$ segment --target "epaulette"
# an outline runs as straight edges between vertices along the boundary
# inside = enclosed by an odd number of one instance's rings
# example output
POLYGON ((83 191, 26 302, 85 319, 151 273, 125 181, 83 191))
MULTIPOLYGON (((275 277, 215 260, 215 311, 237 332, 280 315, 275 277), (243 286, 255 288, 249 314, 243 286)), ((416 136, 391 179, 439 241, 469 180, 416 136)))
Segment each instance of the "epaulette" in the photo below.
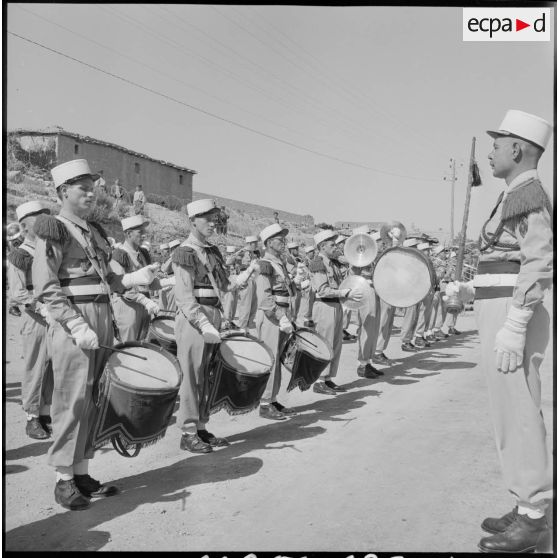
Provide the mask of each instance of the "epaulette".
POLYGON ((143 256, 147 263, 146 265, 150 265, 151 263, 151 257, 148 250, 140 246, 139 251, 143 256))
POLYGON ((102 226, 98 223, 97 222, 89 221, 88 223, 95 228, 107 243, 109 245, 108 236, 106 232, 102 226))
POLYGON ((8 257, 9 262, 13 265, 19 269, 23 271, 27 271, 31 268, 33 261, 33 257, 30 253, 23 249, 19 248, 15 248, 15 249, 11 251, 8 257))
POLYGON ((321 257, 317 256, 309 262, 309 271, 314 273, 319 272, 326 272, 326 268, 322 258, 321 257))
POLYGON ((196 254, 194 249, 190 247, 186 246, 178 246, 174 251, 172 255, 172 262, 182 266, 189 267, 194 267, 196 262, 196 254))
POLYGON ((533 179, 519 187, 510 191, 504 201, 502 210, 501 219, 506 225, 514 228, 519 222, 524 217, 531 213, 546 209, 552 216, 552 208, 548 197, 539 180, 533 179))
POLYGON ((120 248, 115 248, 117 249, 113 250, 111 258, 118 263, 128 272, 133 267, 132 262, 128 253, 124 250, 120 248))
POLYGON ((206 249, 208 250, 206 251, 210 252, 216 256, 218 260, 222 261, 224 264, 224 259, 222 254, 217 245, 212 245, 206 249))
POLYGON ((62 244, 66 243, 70 238, 70 234, 64 224, 54 216, 45 214, 37 215, 34 226, 34 232, 39 238, 56 242, 62 244))
POLYGON ((274 274, 274 270, 272 265, 269 261, 261 260, 260 259, 259 264, 260 274, 264 275, 271 276, 274 274))

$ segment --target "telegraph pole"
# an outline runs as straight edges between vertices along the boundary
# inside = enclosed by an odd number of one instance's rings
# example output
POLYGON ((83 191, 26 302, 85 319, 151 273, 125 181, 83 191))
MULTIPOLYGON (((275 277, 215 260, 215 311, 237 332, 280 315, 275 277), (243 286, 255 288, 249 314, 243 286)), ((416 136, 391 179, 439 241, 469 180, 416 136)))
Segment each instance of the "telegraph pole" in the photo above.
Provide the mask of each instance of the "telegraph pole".
MULTIPOLYGON (((450 229, 450 247, 453 243, 454 237, 454 206, 455 192, 456 170, 455 159, 450 157, 451 173, 451 178, 450 176, 451 183, 451 192, 450 229)), ((444 176, 443 180, 448 180, 448 177, 444 176)))

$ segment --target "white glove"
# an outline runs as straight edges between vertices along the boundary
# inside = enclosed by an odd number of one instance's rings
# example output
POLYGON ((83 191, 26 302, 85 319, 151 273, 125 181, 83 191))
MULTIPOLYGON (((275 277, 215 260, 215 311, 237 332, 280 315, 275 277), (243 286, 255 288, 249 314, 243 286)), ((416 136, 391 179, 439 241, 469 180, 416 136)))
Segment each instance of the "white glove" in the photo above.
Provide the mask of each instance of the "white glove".
POLYGON ((285 315, 280 318, 279 323, 279 327, 280 331, 288 334, 292 333, 293 329, 293 326, 290 320, 289 320, 285 315))
POLYGON ((146 300, 142 302, 145 308, 151 316, 155 316, 159 313, 160 309, 159 305, 154 301, 146 297, 146 300))
POLYGON ((309 287, 311 282, 309 281, 311 280, 307 279, 303 281, 300 284, 301 289, 303 290, 309 287))
POLYGON ((459 283, 457 282, 451 282, 447 284, 445 289, 445 293, 447 297, 453 296, 457 296, 459 292, 459 283))
POLYGON ((157 270, 157 264, 151 264, 140 269, 134 272, 123 275, 122 279, 122 283, 124 287, 128 289, 133 287, 149 285, 155 278, 155 273, 157 270))
POLYGON ((94 350, 99 348, 99 344, 97 335, 80 316, 65 322, 70 331, 71 335, 75 341, 77 346, 83 349, 94 350))
POLYGON ((357 302, 361 301, 363 299, 364 295, 364 291, 360 288, 356 287, 358 288, 351 289, 347 289, 344 296, 350 300, 357 302))
POLYGON ((46 321, 48 325, 52 327, 56 323, 53 317, 52 316, 49 312, 45 304, 40 304, 39 302, 36 306, 36 310, 46 321))
POLYGON ((512 372, 522 365, 526 336, 527 325, 533 313, 531 309, 518 308, 511 305, 506 321, 503 326, 498 332, 496 336, 494 349, 496 352, 496 364, 499 371, 506 372, 512 372))
POLYGON ((205 343, 212 344, 220 343, 221 339, 220 335, 217 329, 205 318, 200 324, 201 332, 205 343))
POLYGON ((257 259, 253 259, 255 260, 252 260, 249 266, 246 271, 248 271, 251 276, 254 273, 259 273, 260 271, 260 267, 257 259))
POLYGON ((470 301, 474 300, 475 294, 475 288, 473 285, 473 280, 468 282, 457 282, 459 289, 458 298, 464 303, 470 302, 470 301))
POLYGON ((173 274, 173 276, 161 279, 160 278, 160 283, 161 287, 174 286, 176 283, 176 278, 173 274))

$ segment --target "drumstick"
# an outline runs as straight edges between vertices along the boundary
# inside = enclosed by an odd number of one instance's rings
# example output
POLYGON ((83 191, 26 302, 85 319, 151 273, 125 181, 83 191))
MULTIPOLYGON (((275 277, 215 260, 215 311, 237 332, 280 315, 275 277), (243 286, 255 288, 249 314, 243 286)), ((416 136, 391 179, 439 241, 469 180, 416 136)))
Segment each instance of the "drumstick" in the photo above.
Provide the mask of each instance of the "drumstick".
POLYGON ((149 360, 145 357, 132 353, 120 349, 116 349, 116 348, 103 345, 99 345, 100 348, 103 348, 112 351, 124 354, 125 355, 135 357, 144 360, 149 360))
POLYGON ((317 349, 318 347, 318 346, 307 339, 299 333, 295 331, 294 334, 296 336, 300 339, 317 349))

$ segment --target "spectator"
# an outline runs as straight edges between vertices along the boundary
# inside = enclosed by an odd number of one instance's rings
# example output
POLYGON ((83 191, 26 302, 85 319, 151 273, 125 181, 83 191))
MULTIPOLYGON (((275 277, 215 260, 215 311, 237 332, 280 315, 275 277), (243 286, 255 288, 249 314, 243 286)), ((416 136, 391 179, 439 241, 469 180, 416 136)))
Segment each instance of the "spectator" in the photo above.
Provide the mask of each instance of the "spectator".
POLYGON ((106 181, 104 179, 103 174, 104 170, 101 170, 96 173, 99 175, 99 178, 95 181, 94 186, 101 189, 106 193, 107 193, 106 185, 106 181))
POLYGON ((221 207, 221 220, 220 218, 221 226, 221 234, 227 235, 228 226, 227 221, 228 223, 229 216, 224 205, 222 206, 221 207))
POLYGON ((133 202, 135 214, 144 214, 144 208, 146 200, 145 195, 142 188, 142 185, 137 185, 134 194, 133 198, 133 202))
POLYGON ((280 223, 279 218, 278 212, 276 210, 274 213, 274 218, 276 223, 280 223))
POLYGON ((110 195, 115 198, 115 208, 117 208, 121 202, 124 195, 124 190, 120 183, 120 179, 116 179, 113 185, 111 186, 110 191, 110 195))

